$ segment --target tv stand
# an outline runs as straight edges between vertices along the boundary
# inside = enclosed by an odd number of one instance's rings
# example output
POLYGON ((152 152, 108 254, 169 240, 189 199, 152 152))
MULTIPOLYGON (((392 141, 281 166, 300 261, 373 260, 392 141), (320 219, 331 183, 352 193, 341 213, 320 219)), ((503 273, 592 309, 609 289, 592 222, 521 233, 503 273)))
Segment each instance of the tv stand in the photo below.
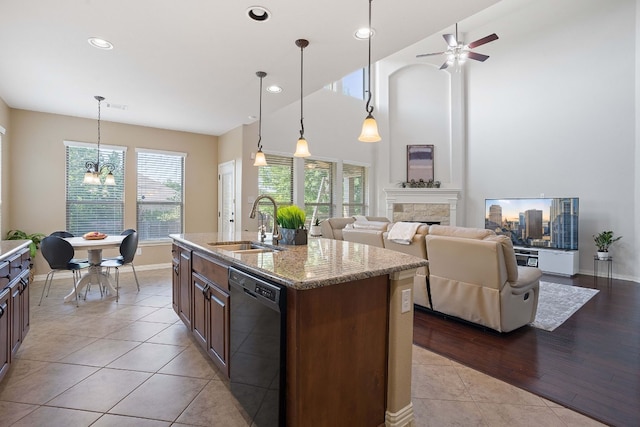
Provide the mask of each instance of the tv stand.
POLYGON ((515 252, 518 265, 538 267, 544 272, 547 273, 568 276, 572 276, 578 273, 579 267, 579 251, 564 250, 544 248, 526 247, 514 247, 515 252))

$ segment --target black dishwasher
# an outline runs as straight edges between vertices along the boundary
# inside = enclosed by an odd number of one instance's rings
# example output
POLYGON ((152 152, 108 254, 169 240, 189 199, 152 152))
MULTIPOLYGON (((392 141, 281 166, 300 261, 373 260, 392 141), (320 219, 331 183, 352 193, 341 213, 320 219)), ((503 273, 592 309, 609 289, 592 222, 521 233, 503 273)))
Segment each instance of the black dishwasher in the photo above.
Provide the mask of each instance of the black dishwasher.
POLYGON ((232 267, 229 270, 230 306, 230 383, 231 391, 251 420, 251 424, 260 427, 285 426, 285 388, 286 288, 232 267))

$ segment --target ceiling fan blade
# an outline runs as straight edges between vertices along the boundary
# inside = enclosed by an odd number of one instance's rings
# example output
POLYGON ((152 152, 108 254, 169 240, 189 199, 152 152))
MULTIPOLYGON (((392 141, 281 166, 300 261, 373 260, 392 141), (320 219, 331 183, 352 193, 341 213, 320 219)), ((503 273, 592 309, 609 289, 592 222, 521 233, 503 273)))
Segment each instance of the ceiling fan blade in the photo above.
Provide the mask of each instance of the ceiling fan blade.
POLYGON ((484 37, 469 44, 468 47, 471 49, 482 45, 498 39, 498 37, 495 33, 484 37))
POLYGON ((474 52, 468 52, 467 56, 468 58, 483 62, 489 58, 489 57, 490 56, 481 54, 474 52))
POLYGON ((445 61, 439 69, 440 70, 446 69, 449 66, 449 62, 447 61, 445 61))
POLYGON ((436 53, 432 53, 420 54, 416 55, 416 58, 430 56, 441 55, 445 53, 446 52, 434 52, 436 53))
POLYGON ((452 34, 443 34, 443 37, 448 45, 451 47, 455 47, 459 44, 458 43, 454 35, 452 34))

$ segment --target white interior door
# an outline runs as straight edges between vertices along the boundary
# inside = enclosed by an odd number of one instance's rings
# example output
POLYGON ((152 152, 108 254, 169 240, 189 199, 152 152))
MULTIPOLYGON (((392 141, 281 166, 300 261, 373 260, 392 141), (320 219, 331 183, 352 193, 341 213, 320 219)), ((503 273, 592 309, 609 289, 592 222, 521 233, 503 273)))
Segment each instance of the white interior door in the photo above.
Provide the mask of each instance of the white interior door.
POLYGON ((235 235, 235 230, 236 226, 235 221, 235 161, 231 161, 220 164, 218 168, 218 230, 227 239, 232 240, 235 235))

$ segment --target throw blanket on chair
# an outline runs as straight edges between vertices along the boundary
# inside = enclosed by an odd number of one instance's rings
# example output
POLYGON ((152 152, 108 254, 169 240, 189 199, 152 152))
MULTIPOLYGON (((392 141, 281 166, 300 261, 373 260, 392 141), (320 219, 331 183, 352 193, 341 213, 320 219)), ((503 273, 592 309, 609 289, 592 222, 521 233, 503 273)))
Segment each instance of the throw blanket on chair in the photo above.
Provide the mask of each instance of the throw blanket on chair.
POLYGON ((388 239, 396 243, 408 245, 411 244, 413 238, 417 230, 421 223, 407 222, 396 222, 392 227, 388 235, 388 239))

